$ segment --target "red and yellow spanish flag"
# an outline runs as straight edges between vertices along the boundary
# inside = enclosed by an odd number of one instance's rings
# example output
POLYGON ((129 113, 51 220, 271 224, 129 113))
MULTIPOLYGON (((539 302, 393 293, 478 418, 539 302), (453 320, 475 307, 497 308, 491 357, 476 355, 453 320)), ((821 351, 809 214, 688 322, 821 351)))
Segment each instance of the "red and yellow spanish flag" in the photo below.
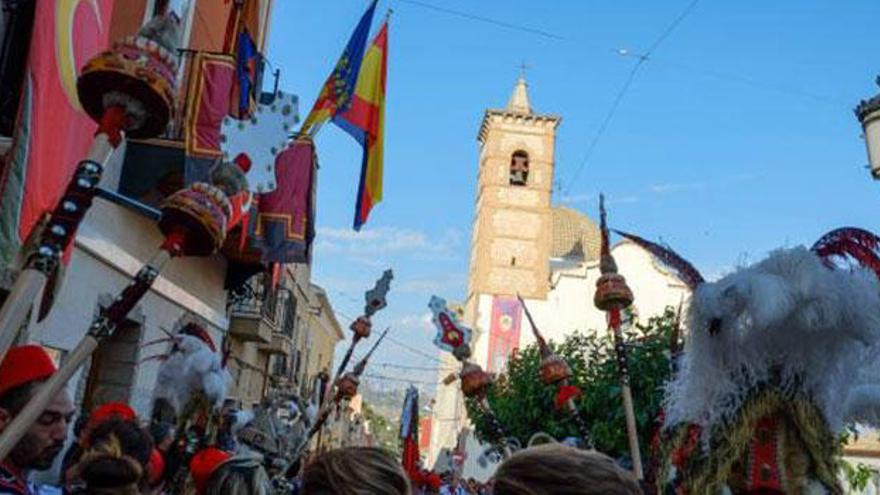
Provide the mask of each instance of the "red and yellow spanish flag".
POLYGON ((355 93, 348 111, 334 116, 333 121, 360 142, 364 149, 354 220, 354 229, 358 231, 366 221, 371 209, 382 200, 382 190, 385 93, 387 66, 387 47, 388 27, 387 20, 382 26, 364 56, 355 88, 355 93))

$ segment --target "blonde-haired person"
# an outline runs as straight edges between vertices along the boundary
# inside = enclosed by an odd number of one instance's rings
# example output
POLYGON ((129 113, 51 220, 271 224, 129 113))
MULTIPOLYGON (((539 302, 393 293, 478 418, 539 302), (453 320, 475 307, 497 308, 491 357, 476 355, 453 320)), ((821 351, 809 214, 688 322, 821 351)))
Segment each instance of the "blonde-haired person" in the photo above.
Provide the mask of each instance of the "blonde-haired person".
POLYGON ((641 495, 642 491, 637 482, 630 473, 621 468, 609 457, 598 452, 581 450, 554 443, 529 448, 516 453, 501 464, 494 476, 493 495, 597 495, 601 494, 630 495, 641 495))
POLYGON ((370 447, 349 447, 330 451, 318 457, 306 466, 303 473, 302 495, 411 495, 409 479, 399 462, 383 450, 370 447))

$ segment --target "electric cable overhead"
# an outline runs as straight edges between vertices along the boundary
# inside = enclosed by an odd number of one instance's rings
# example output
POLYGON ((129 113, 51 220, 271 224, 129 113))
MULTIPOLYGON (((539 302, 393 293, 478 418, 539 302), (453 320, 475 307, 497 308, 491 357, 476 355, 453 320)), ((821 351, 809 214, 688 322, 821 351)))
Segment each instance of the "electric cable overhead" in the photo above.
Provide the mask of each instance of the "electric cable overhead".
POLYGON ((427 9, 480 22, 486 23, 510 29, 537 35, 543 37, 560 41, 565 41, 564 37, 544 30, 516 24, 456 10, 451 9, 416 0, 397 0, 403 3, 418 6, 427 9))
POLYGON ((624 49, 617 52, 622 56, 636 56, 637 60, 615 97, 610 108, 589 145, 583 159, 573 175, 569 179, 565 188, 560 187, 560 192, 567 194, 581 173, 592 156, 599 141, 605 133, 621 102, 631 86, 639 70, 659 47, 694 9, 700 0, 692 0, 663 32, 656 38, 647 51, 642 54, 631 54, 624 49))

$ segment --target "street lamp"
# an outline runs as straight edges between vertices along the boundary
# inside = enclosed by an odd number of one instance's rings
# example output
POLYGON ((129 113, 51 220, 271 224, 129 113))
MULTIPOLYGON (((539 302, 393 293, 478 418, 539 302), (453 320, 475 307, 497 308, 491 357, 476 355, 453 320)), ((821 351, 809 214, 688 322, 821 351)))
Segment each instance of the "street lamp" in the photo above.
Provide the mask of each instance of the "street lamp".
MULTIPOLYGON (((872 175, 876 179, 880 179, 880 92, 876 95, 868 100, 862 100, 857 106, 854 111, 862 127, 868 153, 869 165, 872 175)), ((880 86, 880 76, 874 81, 880 86)))

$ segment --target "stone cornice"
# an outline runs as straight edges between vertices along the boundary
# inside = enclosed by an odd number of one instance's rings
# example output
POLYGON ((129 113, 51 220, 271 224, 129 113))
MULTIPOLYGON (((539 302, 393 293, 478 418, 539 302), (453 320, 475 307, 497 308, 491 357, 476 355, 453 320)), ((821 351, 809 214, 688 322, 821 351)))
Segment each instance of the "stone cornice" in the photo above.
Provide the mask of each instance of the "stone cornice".
POLYGON ((562 118, 560 116, 552 114, 544 114, 513 112, 505 109, 487 109, 484 114, 478 135, 478 142, 483 143, 488 132, 489 122, 492 117, 501 117, 503 122, 519 124, 528 124, 543 126, 550 126, 554 129, 558 126, 562 118))

